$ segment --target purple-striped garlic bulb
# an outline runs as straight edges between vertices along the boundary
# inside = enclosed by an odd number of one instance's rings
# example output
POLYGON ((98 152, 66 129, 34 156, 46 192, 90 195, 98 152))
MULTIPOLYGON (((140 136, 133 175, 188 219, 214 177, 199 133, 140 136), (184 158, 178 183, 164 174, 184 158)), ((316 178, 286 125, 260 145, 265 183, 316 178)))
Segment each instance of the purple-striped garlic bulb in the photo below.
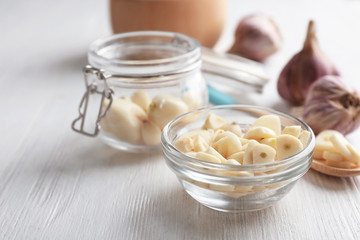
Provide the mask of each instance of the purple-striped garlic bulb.
POLYGON ((315 22, 310 21, 308 26, 307 35, 304 44, 303 49, 292 58, 285 66, 281 72, 278 79, 277 88, 280 96, 295 105, 301 105, 303 104, 308 91, 311 85, 319 78, 326 75, 339 75, 339 73, 332 62, 320 48, 316 35, 315 26, 315 22))
POLYGON ((331 129, 336 130, 345 135, 352 132, 360 126, 360 98, 356 90, 350 87, 343 82, 339 76, 332 76, 328 75, 320 78, 312 85, 308 92, 305 103, 302 118, 313 130, 316 134, 326 129, 331 129))
POLYGON ((265 59, 279 50, 282 44, 282 37, 278 27, 272 18, 262 14, 253 14, 244 17, 239 23, 236 29, 235 34, 235 40, 232 46, 228 52, 233 54, 238 55, 261 62, 265 60, 265 59))

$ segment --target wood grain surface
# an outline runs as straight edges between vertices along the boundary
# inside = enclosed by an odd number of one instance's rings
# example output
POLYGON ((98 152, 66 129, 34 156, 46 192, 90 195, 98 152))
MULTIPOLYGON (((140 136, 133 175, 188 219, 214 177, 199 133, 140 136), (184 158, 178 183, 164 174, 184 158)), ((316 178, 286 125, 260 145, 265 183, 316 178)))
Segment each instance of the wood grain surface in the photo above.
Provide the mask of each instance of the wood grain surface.
MULTIPOLYGON (((327 176, 311 170, 298 182, 290 193, 274 206, 261 211, 243 214, 233 214, 217 212, 201 205, 184 192, 175 176, 167 167, 161 153, 141 154, 124 153, 108 147, 95 138, 88 138, 75 133, 70 128, 71 121, 76 117, 78 104, 84 89, 81 70, 87 61, 86 51, 89 44, 96 39, 110 34, 108 2, 104 0, 54 1, 37 0, 29 1, 0 1, 0 113, 0 239, 324 239, 360 239, 360 177, 340 178, 327 176)), ((282 110, 290 109, 276 94, 276 79, 283 65, 302 45, 308 20, 313 17, 318 23, 320 45, 337 64, 345 77, 360 89, 360 74, 358 70, 360 51, 360 35, 358 27, 360 20, 360 1, 355 0, 284 1, 242 1, 230 0, 228 8, 228 21, 218 48, 223 50, 232 44, 232 33, 240 17, 252 12, 263 12, 273 16, 283 34, 284 44, 281 51, 264 64, 271 79, 262 96, 236 96, 241 103, 259 104, 282 110)), ((348 137, 355 146, 360 147, 359 130, 348 137)))

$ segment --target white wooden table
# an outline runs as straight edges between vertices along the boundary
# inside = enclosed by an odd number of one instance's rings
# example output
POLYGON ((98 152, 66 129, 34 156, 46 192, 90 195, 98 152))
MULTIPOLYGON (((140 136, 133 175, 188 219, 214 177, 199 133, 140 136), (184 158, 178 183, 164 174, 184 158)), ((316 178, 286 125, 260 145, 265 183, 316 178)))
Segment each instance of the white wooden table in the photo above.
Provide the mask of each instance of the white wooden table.
MULTIPOLYGON (((275 206, 258 212, 243 214, 229 214, 217 212, 202 206, 184 192, 173 173, 168 169, 160 153, 144 154, 139 155, 120 152, 104 145, 97 139, 87 138, 70 130, 70 123, 77 113, 77 106, 84 89, 81 70, 87 61, 86 51, 88 46, 94 39, 111 34, 107 0, 47 1, 43 0, 23 1, 2 0, 0 4, 0 113, 0 239, 360 239, 360 177, 346 178, 329 177, 311 170, 297 183, 292 191, 275 206)), ((249 13, 262 12, 273 16, 284 36, 284 44, 282 50, 266 62, 266 69, 272 80, 266 87, 264 95, 254 97, 248 101, 286 111, 289 107, 281 101, 275 89, 277 77, 282 67, 295 52, 302 46, 308 20, 312 17, 317 23, 321 47, 336 63, 345 79, 360 89, 359 61, 360 57, 360 0, 281 1, 277 0, 240 1, 232 0, 229 4, 228 23, 217 49, 225 49, 231 43, 233 31, 239 18, 249 13)), ((348 137, 359 148, 360 129, 348 137)))

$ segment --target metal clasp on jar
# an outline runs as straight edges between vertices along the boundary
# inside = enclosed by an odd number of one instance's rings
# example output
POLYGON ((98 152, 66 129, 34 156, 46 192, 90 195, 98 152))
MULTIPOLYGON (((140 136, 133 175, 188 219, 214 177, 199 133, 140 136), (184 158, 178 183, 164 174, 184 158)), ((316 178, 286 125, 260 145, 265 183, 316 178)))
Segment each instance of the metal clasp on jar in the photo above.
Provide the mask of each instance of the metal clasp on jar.
POLYGON ((113 101, 113 90, 108 86, 107 79, 113 76, 109 75, 106 75, 104 70, 95 68, 90 65, 86 65, 83 69, 84 78, 86 86, 86 90, 81 100, 79 107, 79 115, 72 123, 72 129, 77 132, 89 136, 94 137, 98 135, 100 128, 100 121, 105 117, 107 113, 110 108, 113 101), (93 94, 97 94, 101 95, 100 105, 95 123, 95 128, 93 132, 88 132, 84 129, 85 125, 86 118, 88 111, 90 95, 91 97, 93 94), (99 80, 104 82, 104 90, 99 90, 99 85, 95 82, 89 83, 89 76, 95 76, 99 80), (104 103, 105 99, 110 100, 105 109, 104 109, 104 103), (78 121, 80 124, 77 125, 78 121))

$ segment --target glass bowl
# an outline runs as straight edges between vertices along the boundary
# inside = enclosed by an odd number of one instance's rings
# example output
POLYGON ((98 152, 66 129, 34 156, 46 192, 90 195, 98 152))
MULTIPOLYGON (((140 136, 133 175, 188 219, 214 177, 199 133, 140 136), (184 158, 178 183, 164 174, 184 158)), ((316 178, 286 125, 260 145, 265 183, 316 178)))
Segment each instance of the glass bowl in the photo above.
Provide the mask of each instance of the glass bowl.
POLYGON ((310 167, 312 160, 312 156, 315 144, 315 137, 310 127, 300 120, 288 114, 276 111, 265 107, 241 105, 222 105, 224 106, 208 107, 196 110, 182 115, 176 118, 167 124, 163 130, 162 135, 162 148, 167 165, 176 175, 187 193, 200 203, 208 207, 219 211, 228 212, 243 212, 254 211, 266 208, 274 204, 286 195, 293 187, 298 179, 304 175, 310 167), (232 165, 213 163, 191 157, 179 151, 174 145, 175 141, 183 134, 191 130, 200 129, 206 118, 209 113, 213 113, 226 119, 230 122, 237 122, 241 127, 244 134, 256 119, 263 115, 267 115, 272 114, 280 117, 282 127, 297 125, 311 133, 308 143, 302 151, 290 157, 270 163, 241 165, 232 165))

